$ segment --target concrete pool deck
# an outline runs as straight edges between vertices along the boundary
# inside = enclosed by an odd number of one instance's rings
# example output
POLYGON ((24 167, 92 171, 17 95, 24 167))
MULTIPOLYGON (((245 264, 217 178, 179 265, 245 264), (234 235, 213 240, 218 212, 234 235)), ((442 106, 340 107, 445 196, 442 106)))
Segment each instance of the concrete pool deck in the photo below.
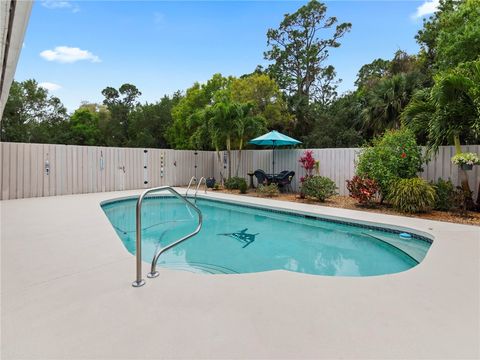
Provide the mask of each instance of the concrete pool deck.
POLYGON ((131 287, 135 266, 134 258, 124 247, 99 205, 104 200, 139 194, 141 190, 1 201, 1 359, 41 359, 64 358, 74 359, 233 358, 368 358, 387 359, 452 358, 471 359, 480 358, 480 227, 463 225, 281 201, 214 193, 207 196, 352 219, 407 227, 432 234, 436 238, 427 256, 421 264, 403 273, 373 277, 349 278, 308 275, 284 271, 237 275, 206 275, 163 269, 157 279, 146 279, 146 285, 138 289, 131 287))

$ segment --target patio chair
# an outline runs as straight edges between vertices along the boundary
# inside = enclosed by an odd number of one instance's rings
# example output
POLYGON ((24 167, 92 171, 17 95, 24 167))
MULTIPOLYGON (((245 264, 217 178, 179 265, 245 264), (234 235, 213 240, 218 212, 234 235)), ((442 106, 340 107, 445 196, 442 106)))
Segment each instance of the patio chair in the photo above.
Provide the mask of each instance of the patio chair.
POLYGON ((254 172, 254 176, 256 177, 258 185, 269 185, 272 181, 272 177, 266 174, 263 170, 259 169, 255 171, 254 172))
POLYGON ((295 173, 294 171, 282 171, 276 178, 276 182, 281 192, 288 191, 290 192, 293 191, 292 186, 291 188, 291 183, 294 177, 295 173))

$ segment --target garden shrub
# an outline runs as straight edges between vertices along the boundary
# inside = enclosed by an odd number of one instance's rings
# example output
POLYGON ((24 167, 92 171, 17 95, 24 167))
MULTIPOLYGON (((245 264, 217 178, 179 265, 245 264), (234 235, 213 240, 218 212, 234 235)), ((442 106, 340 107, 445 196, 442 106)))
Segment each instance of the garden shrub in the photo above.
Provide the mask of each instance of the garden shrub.
POLYGON ((416 177, 417 178, 400 179, 391 184, 387 198, 396 210, 407 213, 429 212, 435 205, 435 200, 436 196, 434 187, 422 178, 416 177))
POLYGON ((304 179, 304 181, 301 185, 301 191, 305 196, 314 198, 322 202, 323 202, 328 198, 336 194, 337 187, 333 181, 327 177, 319 176, 311 176, 304 179))
POLYGON ((228 179, 227 179, 224 184, 227 189, 232 190, 239 190, 242 183, 244 183, 246 187, 247 185, 246 181, 244 178, 238 177, 232 177, 228 179))
POLYGON ((241 194, 245 194, 247 193, 247 189, 248 187, 246 182, 245 180, 241 182, 239 182, 239 189, 241 194))
POLYGON ((355 176, 351 180, 347 180, 347 188, 350 192, 350 196, 358 201, 362 205, 367 206, 371 206, 379 189, 378 185, 376 181, 365 177, 355 176))
POLYGON ((259 185, 257 189, 257 192, 262 195, 264 196, 271 197, 275 197, 279 195, 279 189, 277 185, 275 184, 272 184, 268 185, 259 185))
POLYGON ((435 189, 436 193, 436 197, 434 209, 444 211, 448 211, 452 209, 455 205, 455 188, 451 180, 444 180, 439 177, 437 183, 430 183, 435 189))
POLYGON ((386 132, 381 138, 377 138, 373 140, 372 146, 363 148, 359 157, 356 169, 356 175, 369 178, 376 181, 380 188, 382 198, 388 195, 390 185, 398 179, 403 179, 414 178, 421 169, 423 161, 420 148, 416 144, 415 134, 409 130, 404 129, 400 130, 391 130, 386 132))

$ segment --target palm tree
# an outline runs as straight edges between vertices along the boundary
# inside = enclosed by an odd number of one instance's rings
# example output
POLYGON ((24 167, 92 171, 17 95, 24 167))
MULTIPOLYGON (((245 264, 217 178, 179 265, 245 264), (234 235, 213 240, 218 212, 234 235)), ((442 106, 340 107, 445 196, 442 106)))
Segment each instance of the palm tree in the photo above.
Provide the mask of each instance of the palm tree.
POLYGON ((239 151, 238 156, 238 162, 236 172, 238 176, 239 165, 241 158, 241 152, 247 140, 260 134, 265 128, 265 118, 258 116, 253 116, 251 112, 253 105, 249 103, 236 103, 225 100, 217 103, 206 110, 205 115, 208 120, 208 126, 213 145, 217 153, 217 159, 220 164, 221 160, 220 151, 223 142, 227 151, 228 163, 228 178, 232 177, 231 156, 231 152, 232 148, 238 147, 239 151))
POLYGON ((414 92, 419 87, 419 76, 415 71, 410 73, 403 73, 381 80, 366 99, 366 105, 361 114, 364 120, 365 127, 373 132, 374 136, 382 133, 387 129, 397 129, 401 126, 400 115, 405 107, 409 102, 414 92))
MULTIPOLYGON (((228 159, 228 178, 231 178, 231 159, 232 139, 235 135, 237 130, 235 121, 239 116, 237 104, 224 101, 226 102, 219 102, 212 106, 209 112, 211 135, 217 149, 220 149, 220 140, 224 140, 228 159)), ((218 157, 219 152, 217 152, 218 157)))
MULTIPOLYGON (((451 143, 455 144, 456 154, 462 153, 461 144, 461 139, 473 135, 480 136, 480 60, 465 63, 454 69, 437 74, 434 85, 429 91, 417 92, 402 114, 402 121, 406 126, 415 130, 421 128, 426 129, 429 151, 435 153, 440 145, 451 143)), ((462 187, 469 192, 468 178, 465 171, 463 171, 462 187)))
POLYGON ((238 176, 242 155, 242 151, 245 143, 250 139, 255 137, 259 135, 266 130, 266 121, 263 117, 259 116, 253 116, 251 112, 253 108, 253 104, 249 103, 245 103, 243 104, 235 104, 234 106, 236 107, 238 116, 235 120, 236 128, 236 138, 238 143, 237 164, 235 176, 238 176))

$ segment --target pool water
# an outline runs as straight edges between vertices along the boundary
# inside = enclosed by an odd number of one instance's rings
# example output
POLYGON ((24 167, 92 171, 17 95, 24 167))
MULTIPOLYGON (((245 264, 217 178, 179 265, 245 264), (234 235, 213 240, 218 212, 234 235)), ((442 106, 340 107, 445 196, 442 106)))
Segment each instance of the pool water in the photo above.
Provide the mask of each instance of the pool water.
MULTIPOLYGON (((162 254, 158 262, 158 266, 203 273, 218 274, 247 273, 275 270, 286 270, 311 274, 335 276, 369 276, 401 272, 410 269, 423 260, 431 243, 421 238, 401 239, 397 233, 308 217, 198 198, 197 205, 203 213, 203 227, 199 234, 162 254)), ((144 199, 142 210, 142 259, 149 264, 158 249, 193 231, 197 224, 197 215, 193 210, 178 199, 170 197, 153 197, 144 199)), ((136 198, 103 203, 102 207, 127 250, 135 255, 135 216, 136 198)))

